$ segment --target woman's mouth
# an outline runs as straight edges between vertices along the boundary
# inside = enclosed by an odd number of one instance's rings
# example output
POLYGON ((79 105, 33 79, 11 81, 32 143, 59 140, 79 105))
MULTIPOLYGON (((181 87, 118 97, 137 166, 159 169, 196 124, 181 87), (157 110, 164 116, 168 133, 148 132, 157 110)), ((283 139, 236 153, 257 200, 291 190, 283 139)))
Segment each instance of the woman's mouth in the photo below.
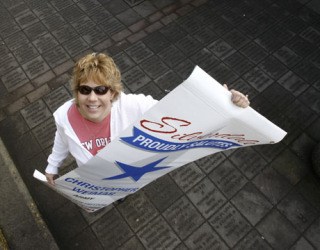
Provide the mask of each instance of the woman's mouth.
POLYGON ((87 105, 87 108, 90 110, 95 110, 99 108, 101 106, 97 105, 87 105))

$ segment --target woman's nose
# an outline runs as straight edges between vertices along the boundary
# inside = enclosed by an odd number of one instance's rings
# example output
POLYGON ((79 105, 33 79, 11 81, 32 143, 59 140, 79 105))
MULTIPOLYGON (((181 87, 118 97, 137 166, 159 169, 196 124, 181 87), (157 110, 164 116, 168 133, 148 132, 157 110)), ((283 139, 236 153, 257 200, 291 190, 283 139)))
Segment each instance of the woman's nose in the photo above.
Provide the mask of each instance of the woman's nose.
POLYGON ((97 96, 94 91, 91 91, 91 92, 88 97, 89 100, 94 101, 92 100, 97 100, 97 96))

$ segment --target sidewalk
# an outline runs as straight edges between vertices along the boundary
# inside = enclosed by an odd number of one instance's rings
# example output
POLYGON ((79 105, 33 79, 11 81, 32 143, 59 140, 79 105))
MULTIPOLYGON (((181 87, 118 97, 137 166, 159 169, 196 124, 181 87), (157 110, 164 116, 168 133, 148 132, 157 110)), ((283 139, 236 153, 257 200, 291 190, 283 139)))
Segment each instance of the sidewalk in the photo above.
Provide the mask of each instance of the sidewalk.
MULTIPOLYGON (((0 136, 5 147, 1 146, 0 163, 0 227, 11 249, 170 249, 320 249, 320 181, 312 169, 310 158, 313 148, 320 140, 320 7, 319 1, 303 0, 119 0, 0 0, 0 136), (187 165, 159 179, 126 199, 123 203, 112 205, 94 214, 89 214, 32 178, 34 168, 43 171, 54 139, 55 125, 51 115, 62 103, 72 97, 68 82, 72 67, 78 58, 93 51, 109 53, 120 67, 126 92, 150 94, 159 100, 185 79, 197 64, 220 82, 249 95, 252 107, 288 133, 283 141, 275 145, 257 146, 215 154, 187 165)), ((69 157, 62 171, 66 172, 75 167, 74 161, 69 157)))

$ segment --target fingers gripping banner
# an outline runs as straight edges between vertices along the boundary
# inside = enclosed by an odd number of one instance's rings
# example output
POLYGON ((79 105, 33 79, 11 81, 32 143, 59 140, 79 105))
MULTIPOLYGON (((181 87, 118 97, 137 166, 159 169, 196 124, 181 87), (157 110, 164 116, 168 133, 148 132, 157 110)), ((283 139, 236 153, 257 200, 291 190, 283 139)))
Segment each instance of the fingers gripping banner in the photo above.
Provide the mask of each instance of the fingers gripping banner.
MULTIPOLYGON (((125 131, 84 165, 60 177, 55 181, 56 185, 52 188, 88 211, 95 211, 112 203, 117 200, 135 192, 154 180, 188 163, 211 154, 230 149, 241 147, 275 143, 283 139, 285 132, 250 107, 244 109, 236 106, 231 102, 231 93, 200 68, 196 67, 190 77, 166 96, 125 131)), ((40 172, 35 171, 34 177, 46 182, 45 178, 40 172)))

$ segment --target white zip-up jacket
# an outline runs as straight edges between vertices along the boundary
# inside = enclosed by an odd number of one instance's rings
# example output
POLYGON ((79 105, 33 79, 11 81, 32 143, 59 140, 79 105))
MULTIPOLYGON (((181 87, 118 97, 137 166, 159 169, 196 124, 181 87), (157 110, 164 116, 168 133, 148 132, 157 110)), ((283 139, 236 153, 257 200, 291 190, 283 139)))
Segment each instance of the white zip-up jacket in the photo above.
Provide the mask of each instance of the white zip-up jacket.
MULTIPOLYGON (((89 159, 93 157, 91 153, 83 147, 80 141, 74 131, 68 119, 67 113, 70 107, 74 102, 74 100, 69 100, 56 110, 53 115, 55 120, 57 129, 56 131, 54 143, 51 153, 48 158, 48 165, 45 171, 47 173, 54 174, 58 174, 58 169, 70 152, 72 156, 76 159, 78 166, 85 164, 89 159)), ((144 114, 148 110, 158 102, 150 96, 146 96, 142 94, 137 95, 121 93, 116 101, 112 103, 110 125, 111 141, 120 135, 120 133, 144 114)))

